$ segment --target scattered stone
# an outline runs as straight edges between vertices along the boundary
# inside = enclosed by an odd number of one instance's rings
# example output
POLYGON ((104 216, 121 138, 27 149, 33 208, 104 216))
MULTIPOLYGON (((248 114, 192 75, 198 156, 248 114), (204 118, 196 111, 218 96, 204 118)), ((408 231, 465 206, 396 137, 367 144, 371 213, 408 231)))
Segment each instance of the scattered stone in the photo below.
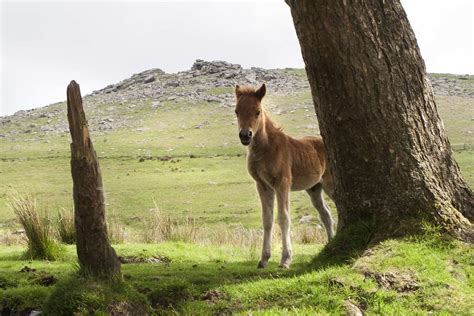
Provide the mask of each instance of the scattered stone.
POLYGON ((209 302, 213 302, 224 298, 225 296, 226 295, 222 292, 218 290, 210 290, 202 295, 201 298, 201 299, 209 302))
POLYGON ((386 289, 392 289, 398 292, 404 292, 413 291, 417 290, 420 286, 416 281, 414 277, 410 273, 404 272, 400 272, 394 273, 390 272, 382 273, 371 271, 364 271, 363 273, 366 279, 371 278, 375 280, 380 286, 386 289))
POLYGON ((143 82, 146 83, 144 84, 150 83, 155 81, 155 77, 154 75, 150 75, 146 77, 143 82))
POLYGON ((26 266, 22 268, 19 272, 24 273, 36 272, 36 269, 28 267, 29 266, 26 266))
POLYGON ((178 87, 180 85, 178 81, 171 81, 173 82, 169 82, 165 83, 164 87, 178 87))
POLYGON ((346 311, 346 316, 362 316, 363 314, 359 307, 355 305, 355 304, 348 300, 345 300, 343 304, 344 307, 346 311))
POLYGON ((123 264, 136 264, 147 263, 158 264, 162 263, 165 264, 169 264, 171 263, 171 259, 165 256, 159 255, 154 255, 156 256, 149 257, 129 256, 119 256, 119 261, 123 264))
POLYGON ((158 160, 163 161, 169 161, 173 158, 169 156, 161 156, 163 157, 158 157, 158 160))
POLYGON ((298 223, 301 224, 307 224, 313 222, 316 218, 315 216, 309 215, 305 215, 301 217, 298 223))
POLYGON ((220 98, 216 96, 209 96, 205 98, 205 101, 210 102, 220 102, 222 101, 221 98, 220 98))
POLYGON ((37 282, 39 285, 46 286, 50 286, 54 284, 58 281, 57 278, 56 278, 52 275, 51 275, 48 274, 41 277, 40 278, 37 282))
POLYGON ((153 109, 157 109, 160 105, 161 102, 158 100, 154 101, 153 101, 151 105, 152 110, 153 109))

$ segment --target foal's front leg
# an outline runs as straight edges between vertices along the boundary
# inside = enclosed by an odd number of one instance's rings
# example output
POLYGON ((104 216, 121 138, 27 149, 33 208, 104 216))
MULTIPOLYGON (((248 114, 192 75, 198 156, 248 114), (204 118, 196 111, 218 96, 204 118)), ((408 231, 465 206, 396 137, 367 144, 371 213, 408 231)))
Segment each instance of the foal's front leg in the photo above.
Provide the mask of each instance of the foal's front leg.
POLYGON ((277 201, 278 207, 278 222, 280 226, 282 235, 282 257, 280 263, 280 267, 285 268, 289 268, 292 260, 291 233, 290 231, 291 221, 289 206, 290 181, 283 180, 281 184, 276 188, 277 201))
POLYGON ((258 264, 258 268, 265 268, 271 255, 272 232, 273 224, 273 214, 274 202, 275 194, 273 189, 264 183, 257 182, 257 190, 261 201, 262 207, 262 216, 264 231, 262 251, 261 255, 261 259, 258 264))

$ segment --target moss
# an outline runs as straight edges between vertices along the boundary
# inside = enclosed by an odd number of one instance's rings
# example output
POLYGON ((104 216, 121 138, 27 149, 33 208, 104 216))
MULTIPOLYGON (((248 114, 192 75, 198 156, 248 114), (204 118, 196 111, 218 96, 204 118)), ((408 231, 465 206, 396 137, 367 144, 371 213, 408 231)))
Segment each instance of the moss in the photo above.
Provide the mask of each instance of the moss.
POLYGON ((55 288, 46 301, 44 305, 44 313, 47 315, 62 315, 85 314, 132 314, 143 315, 149 312, 149 305, 145 296, 139 293, 132 287, 128 284, 122 281, 112 281, 108 282, 95 280, 90 278, 82 278, 74 275, 69 278, 57 284, 55 288))

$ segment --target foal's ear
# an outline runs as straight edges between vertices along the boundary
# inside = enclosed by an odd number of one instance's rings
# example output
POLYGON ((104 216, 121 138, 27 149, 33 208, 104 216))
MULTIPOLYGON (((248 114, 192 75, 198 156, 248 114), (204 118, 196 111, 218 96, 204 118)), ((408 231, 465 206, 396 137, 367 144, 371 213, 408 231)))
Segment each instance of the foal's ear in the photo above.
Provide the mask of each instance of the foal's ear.
POLYGON ((261 87, 255 92, 255 94, 259 100, 262 100, 266 93, 266 86, 264 82, 261 87))
POLYGON ((237 85, 235 87, 235 92, 236 98, 239 98, 242 94, 241 89, 240 91, 240 87, 241 86, 237 85))

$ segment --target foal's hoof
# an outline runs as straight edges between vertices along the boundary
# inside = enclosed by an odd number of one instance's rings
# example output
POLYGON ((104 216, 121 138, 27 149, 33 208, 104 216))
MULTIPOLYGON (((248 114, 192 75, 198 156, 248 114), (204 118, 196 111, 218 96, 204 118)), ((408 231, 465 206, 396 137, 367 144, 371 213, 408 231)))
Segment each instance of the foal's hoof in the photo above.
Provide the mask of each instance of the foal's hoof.
POLYGON ((279 267, 283 269, 288 269, 290 268, 291 260, 292 262, 291 257, 287 258, 282 258, 282 260, 280 262, 279 267))
POLYGON ((264 269, 267 265, 267 263, 263 263, 262 261, 259 261, 257 267, 257 269, 264 269))

